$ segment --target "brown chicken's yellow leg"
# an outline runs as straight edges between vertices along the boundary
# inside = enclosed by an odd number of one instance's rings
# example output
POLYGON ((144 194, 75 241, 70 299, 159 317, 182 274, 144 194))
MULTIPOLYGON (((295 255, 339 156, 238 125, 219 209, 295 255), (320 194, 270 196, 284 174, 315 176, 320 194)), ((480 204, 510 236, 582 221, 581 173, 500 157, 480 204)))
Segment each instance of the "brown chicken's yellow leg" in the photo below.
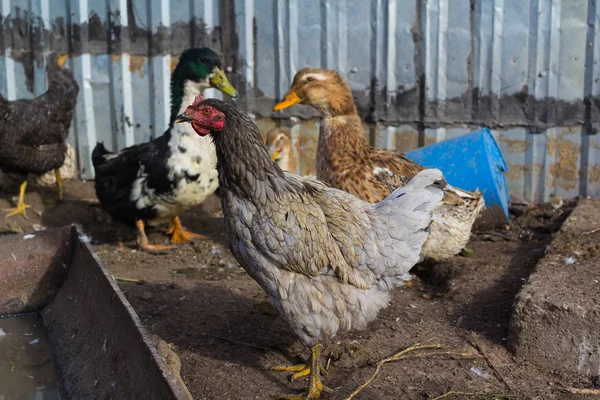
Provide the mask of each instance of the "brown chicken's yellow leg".
POLYGON ((145 226, 143 220, 136 221, 137 235, 137 243, 140 248, 145 251, 161 251, 170 249, 173 246, 163 245, 150 245, 148 241, 147 237, 145 233, 145 226))
POLYGON ((189 232, 185 230, 182 226, 180 221, 178 217, 173 217, 171 227, 168 233, 171 234, 171 243, 186 243, 192 240, 196 239, 205 240, 206 238, 205 236, 189 232))
POLYGON ((309 375, 309 381, 306 391, 302 395, 282 396, 274 396, 278 399, 295 400, 312 400, 319 399, 322 392, 332 392, 332 390, 322 384, 320 376, 323 368, 319 360, 320 358, 321 344, 317 344, 311 348, 311 352, 310 365, 301 364, 292 366, 279 366, 272 368, 276 371, 281 371, 294 372, 291 379, 295 379, 309 375))
POLYGON ((18 202, 16 208, 5 209, 4 211, 7 212, 6 218, 16 215, 20 214, 27 218, 26 213, 26 209, 31 208, 30 205, 25 204, 24 197, 27 185, 27 180, 21 184, 20 188, 20 192, 18 202))
POLYGON ((55 172, 56 184, 56 191, 57 189, 59 199, 62 201, 64 196, 64 189, 63 182, 59 168, 54 171, 55 172))

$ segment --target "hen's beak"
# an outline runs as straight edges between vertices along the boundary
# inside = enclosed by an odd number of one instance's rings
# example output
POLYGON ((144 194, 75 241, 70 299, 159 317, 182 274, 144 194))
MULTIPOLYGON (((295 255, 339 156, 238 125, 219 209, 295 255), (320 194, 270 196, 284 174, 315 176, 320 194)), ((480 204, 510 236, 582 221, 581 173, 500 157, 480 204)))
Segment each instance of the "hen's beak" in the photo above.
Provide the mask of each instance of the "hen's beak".
POLYGON ((212 73, 209 77, 209 82, 211 86, 219 90, 232 98, 235 98, 239 95, 235 88, 231 85, 226 76, 223 70, 215 66, 212 73))
POLYGON ((273 154, 272 155, 272 160, 277 161, 277 160, 279 156, 279 151, 275 150, 273 154))
POLYGON ((273 111, 283 110, 284 109, 299 103, 302 101, 295 91, 291 90, 293 91, 288 92, 283 101, 275 105, 273 109, 273 111))
POLYGON ((184 113, 178 115, 175 120, 176 123, 189 122, 193 120, 192 116, 184 112, 184 113))

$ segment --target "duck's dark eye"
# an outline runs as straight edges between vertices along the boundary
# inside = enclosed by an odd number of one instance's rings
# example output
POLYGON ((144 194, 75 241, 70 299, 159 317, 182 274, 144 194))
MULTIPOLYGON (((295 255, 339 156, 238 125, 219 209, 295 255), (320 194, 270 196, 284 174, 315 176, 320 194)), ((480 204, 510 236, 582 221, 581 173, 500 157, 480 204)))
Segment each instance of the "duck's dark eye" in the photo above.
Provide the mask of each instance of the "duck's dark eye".
POLYGON ((209 115, 210 113, 210 108, 208 107, 206 107, 202 109, 202 113, 205 115, 209 115))
POLYGON ((307 82, 310 82, 314 80, 314 78, 312 77, 307 77, 307 82))

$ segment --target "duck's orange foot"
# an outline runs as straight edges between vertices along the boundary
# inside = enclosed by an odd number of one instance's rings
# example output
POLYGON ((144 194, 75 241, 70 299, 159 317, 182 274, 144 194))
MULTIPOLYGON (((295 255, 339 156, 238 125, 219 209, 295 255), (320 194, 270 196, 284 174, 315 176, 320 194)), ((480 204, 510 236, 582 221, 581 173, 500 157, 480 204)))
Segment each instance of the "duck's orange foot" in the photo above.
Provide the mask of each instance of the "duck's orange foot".
POLYGON ((198 240, 206 240, 205 236, 187 231, 183 228, 178 217, 173 217, 171 227, 168 232, 171 236, 170 243, 178 244, 187 243, 191 241, 198 240))
POLYGON ((136 223, 136 227, 138 232, 137 239, 137 243, 140 249, 144 251, 151 252, 163 252, 172 248, 174 246, 166 245, 153 245, 149 244, 147 237, 145 233, 145 226, 142 220, 138 220, 136 223))
POLYGON ((141 250, 149 252, 163 252, 173 248, 173 246, 167 245, 161 245, 159 244, 153 245, 146 243, 145 245, 141 244, 141 246, 138 242, 138 244, 141 250))

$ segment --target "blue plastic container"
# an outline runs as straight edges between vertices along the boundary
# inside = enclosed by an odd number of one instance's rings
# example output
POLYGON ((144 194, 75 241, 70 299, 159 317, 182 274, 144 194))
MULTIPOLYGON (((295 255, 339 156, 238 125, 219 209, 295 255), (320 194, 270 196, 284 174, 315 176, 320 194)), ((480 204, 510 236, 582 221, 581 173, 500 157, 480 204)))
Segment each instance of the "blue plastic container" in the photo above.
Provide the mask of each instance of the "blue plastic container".
POLYGON ((441 170, 449 184, 470 191, 477 189, 484 193, 484 198, 487 208, 500 207, 508 221, 508 204, 510 199, 505 178, 503 174, 508 168, 499 148, 489 129, 484 128, 452 139, 447 140, 411 151, 405 154, 409 159, 428 168, 437 168, 441 170))

